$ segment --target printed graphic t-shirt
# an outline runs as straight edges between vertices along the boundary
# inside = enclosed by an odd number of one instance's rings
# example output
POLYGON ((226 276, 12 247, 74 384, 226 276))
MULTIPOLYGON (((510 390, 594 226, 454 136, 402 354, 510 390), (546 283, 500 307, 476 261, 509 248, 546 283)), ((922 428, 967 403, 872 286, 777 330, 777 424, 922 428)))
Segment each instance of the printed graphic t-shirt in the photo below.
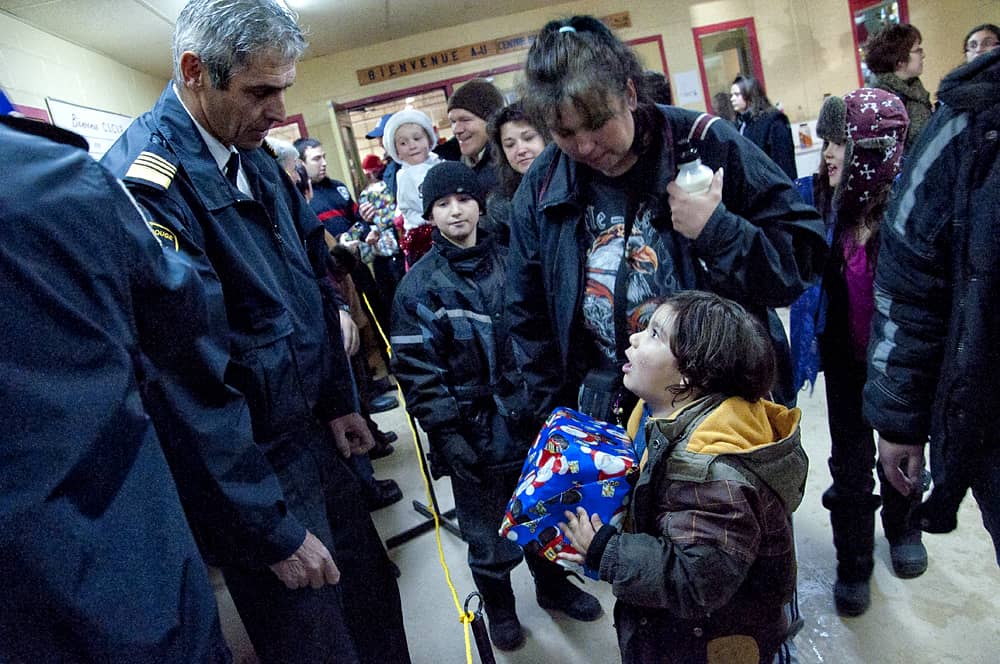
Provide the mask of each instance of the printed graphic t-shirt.
MULTIPOLYGON (((584 323, 594 338, 607 367, 617 363, 614 315, 615 282, 625 249, 624 224, 628 201, 624 179, 630 174, 611 179, 595 172, 589 187, 590 195, 584 218, 589 245, 586 262, 586 283, 583 304, 584 323)), ((628 268, 625 309, 628 333, 632 334, 645 328, 653 312, 663 299, 680 289, 669 253, 665 249, 663 241, 651 222, 652 212, 645 206, 639 205, 628 242, 627 261, 628 268)))

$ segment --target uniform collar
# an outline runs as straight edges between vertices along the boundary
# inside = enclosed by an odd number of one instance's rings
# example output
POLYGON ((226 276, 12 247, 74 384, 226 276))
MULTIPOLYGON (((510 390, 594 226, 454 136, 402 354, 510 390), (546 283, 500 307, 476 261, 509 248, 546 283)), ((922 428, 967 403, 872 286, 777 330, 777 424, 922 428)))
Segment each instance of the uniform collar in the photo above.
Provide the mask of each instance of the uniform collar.
MULTIPOLYGON (((219 209, 233 204, 240 196, 229 183, 220 165, 199 132, 198 125, 187 111, 172 88, 174 84, 168 83, 154 109, 157 128, 166 140, 192 182, 198 183, 196 192, 208 209, 219 209)), ((245 174, 249 181, 259 180, 254 164, 255 150, 241 151, 241 175, 245 174)))
MULTIPOLYGON (((171 90, 175 97, 189 117, 203 139, 208 150, 220 171, 225 175, 228 162, 232 154, 239 154, 234 146, 228 148, 202 126, 188 108, 179 94, 175 83, 171 83, 171 90)), ((248 196, 252 195, 244 170, 241 164, 237 178, 238 188, 248 196)))

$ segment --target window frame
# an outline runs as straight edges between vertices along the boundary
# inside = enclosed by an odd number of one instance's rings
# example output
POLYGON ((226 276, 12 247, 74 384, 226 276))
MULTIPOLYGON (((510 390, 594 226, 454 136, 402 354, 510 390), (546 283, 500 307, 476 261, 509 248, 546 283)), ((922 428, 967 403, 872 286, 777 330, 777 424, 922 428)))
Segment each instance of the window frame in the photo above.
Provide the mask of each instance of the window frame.
MULTIPOLYGON (((855 16, 859 11, 863 11, 869 9, 885 2, 885 0, 848 0, 848 5, 850 28, 854 45, 854 52, 856 63, 856 70, 858 79, 859 87, 865 86, 862 70, 861 43, 859 42, 857 28, 855 21, 855 16)), ((898 3, 899 17, 901 23, 909 23, 908 0, 894 0, 898 3)))

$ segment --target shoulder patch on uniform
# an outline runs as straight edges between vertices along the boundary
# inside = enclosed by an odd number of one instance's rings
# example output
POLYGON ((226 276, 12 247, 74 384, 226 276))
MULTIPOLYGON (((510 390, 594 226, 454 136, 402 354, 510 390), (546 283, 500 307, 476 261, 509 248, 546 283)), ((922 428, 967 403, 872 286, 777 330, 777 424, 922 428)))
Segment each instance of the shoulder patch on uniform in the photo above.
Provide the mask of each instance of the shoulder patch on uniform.
POLYGON ((137 183, 163 190, 169 188, 176 173, 177 165, 176 158, 161 146, 154 144, 149 144, 135 159, 127 170, 123 179, 127 182, 137 183))
POLYGON ((160 243, 162 247, 167 248, 172 247, 175 251, 179 251, 179 242, 176 233, 169 228, 156 222, 149 222, 149 225, 154 235, 160 243))

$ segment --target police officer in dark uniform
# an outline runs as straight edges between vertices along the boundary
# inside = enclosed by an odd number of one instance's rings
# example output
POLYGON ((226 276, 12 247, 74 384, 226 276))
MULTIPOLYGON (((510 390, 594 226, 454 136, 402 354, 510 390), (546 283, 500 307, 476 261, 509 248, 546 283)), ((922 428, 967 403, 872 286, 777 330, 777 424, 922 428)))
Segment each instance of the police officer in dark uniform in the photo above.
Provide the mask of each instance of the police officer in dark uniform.
POLYGON ((190 257, 207 285, 210 312, 218 314, 224 334, 218 341, 230 354, 225 380, 248 399, 253 434, 277 473, 292 513, 328 547, 341 574, 339 584, 289 591, 265 568, 230 563, 222 566, 228 587, 259 658, 266 662, 409 662, 398 590, 388 557, 361 498, 358 482, 340 457, 368 450, 373 441, 359 414, 349 366, 336 326, 327 326, 324 308, 333 306, 321 258, 326 255, 322 225, 262 145, 267 129, 285 117, 284 92, 295 80, 295 63, 307 45, 289 9, 272 0, 192 0, 177 18, 174 37, 174 79, 152 110, 136 120, 103 159, 121 177, 136 198, 166 230, 168 246, 190 257), (342 621, 347 623, 349 639, 335 628, 342 621))
POLYGON ((0 460, 0 566, 6 571, 0 603, 0 661, 227 662, 231 659, 221 633, 213 590, 184 513, 198 532, 213 534, 202 546, 220 556, 228 547, 259 566, 270 565, 294 586, 337 576, 329 557, 316 566, 297 554, 303 540, 317 541, 287 511, 278 482, 251 438, 244 399, 223 384, 224 363, 215 355, 194 350, 212 344, 201 281, 183 254, 163 251, 154 233, 162 228, 147 224, 121 185, 88 155, 86 142, 75 134, 36 121, 0 116, 0 158, 8 169, 0 196, 0 335, 3 349, 0 395, 4 434, 0 460), (177 435, 157 436, 152 420, 173 420, 177 435), (180 423, 172 413, 183 402, 188 418, 180 423), (158 387, 159 377, 170 377, 169 384, 158 387))

